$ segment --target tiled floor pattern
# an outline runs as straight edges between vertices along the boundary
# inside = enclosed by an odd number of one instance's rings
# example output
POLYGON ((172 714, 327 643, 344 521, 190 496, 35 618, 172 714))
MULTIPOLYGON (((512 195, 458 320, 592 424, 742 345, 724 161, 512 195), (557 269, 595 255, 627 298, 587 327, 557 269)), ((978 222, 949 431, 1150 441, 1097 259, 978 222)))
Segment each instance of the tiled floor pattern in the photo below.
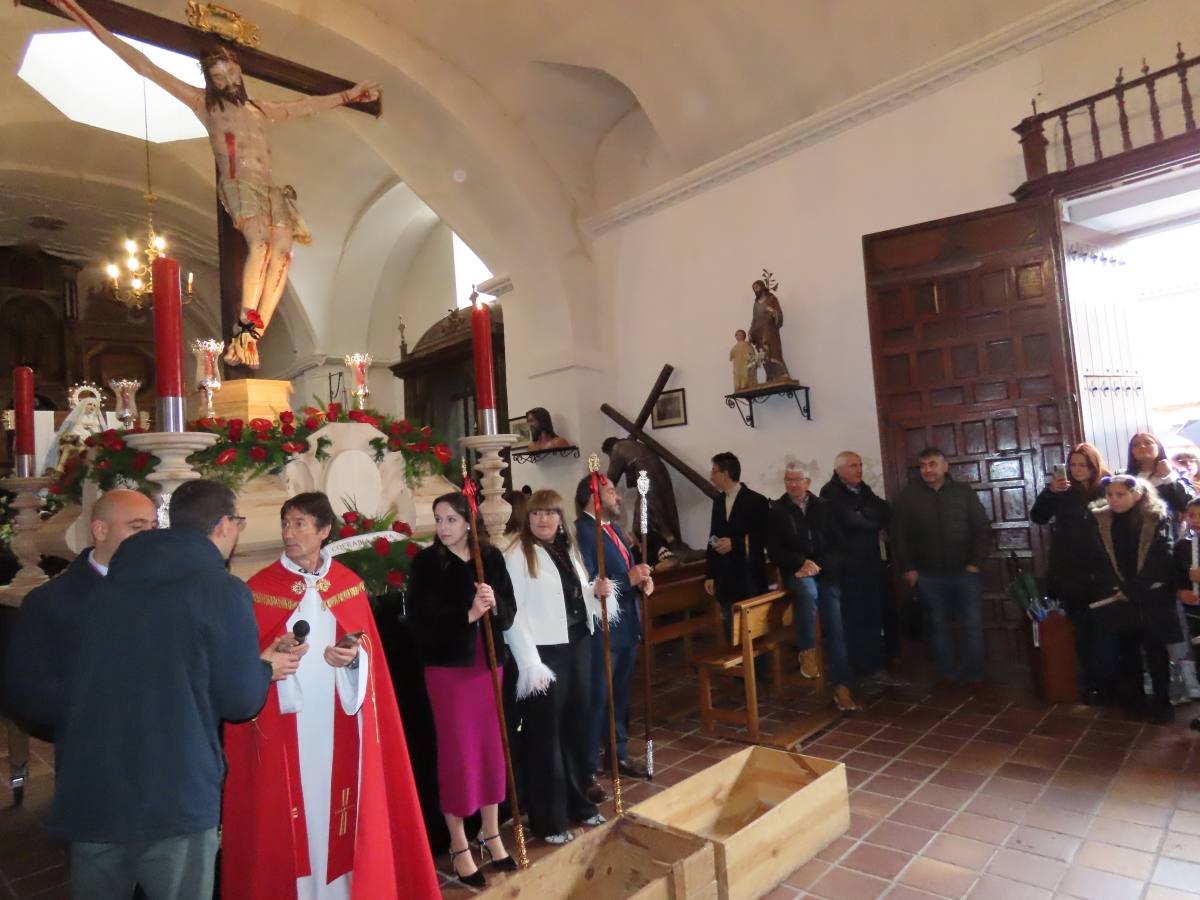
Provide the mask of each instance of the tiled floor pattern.
MULTIPOLYGON (((983 702, 960 696, 932 696, 920 689, 897 689, 803 745, 803 752, 845 762, 850 783, 852 820, 848 834, 794 873, 770 897, 817 897, 826 900, 913 900, 932 897, 998 900, 1073 897, 1083 900, 1175 900, 1200 896, 1200 737, 1181 726, 1157 727, 1125 722, 1116 714, 1085 707, 1048 706, 1023 698, 983 702)), ((33 770, 23 809, 0 809, 0 900, 66 897, 65 852, 45 836, 43 827, 52 790, 51 749, 35 742, 33 770)), ((624 783, 628 806, 741 749, 745 744, 703 734, 677 679, 668 680, 680 693, 673 703, 654 702, 685 714, 655 730, 656 777, 652 783, 624 783)), ((781 701, 763 702, 766 728, 785 728, 789 718, 813 709, 821 702, 809 685, 790 686, 781 701)), ((471 892, 444 875, 449 866, 444 856, 438 859, 445 897, 462 897, 471 892)), ((534 864, 555 849, 531 837, 527 848, 534 864)), ((0 756, 0 772, 7 772, 7 760, 0 756)))

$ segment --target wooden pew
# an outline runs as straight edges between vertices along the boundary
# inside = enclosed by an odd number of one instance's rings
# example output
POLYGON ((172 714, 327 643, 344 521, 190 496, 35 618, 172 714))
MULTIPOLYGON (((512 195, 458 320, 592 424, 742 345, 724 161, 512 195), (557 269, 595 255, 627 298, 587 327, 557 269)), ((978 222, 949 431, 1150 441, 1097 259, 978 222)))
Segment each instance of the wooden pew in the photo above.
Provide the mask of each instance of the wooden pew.
POLYGON ((644 664, 653 680, 655 646, 674 640, 683 639, 686 658, 691 658, 693 652, 692 639, 697 635, 710 637, 719 644, 724 644, 723 629, 719 606, 704 590, 703 562, 697 565, 684 566, 666 573, 654 573, 655 591, 649 598, 643 598, 644 664))
POLYGON ((758 742, 760 738, 757 683, 755 669, 755 658, 769 653, 771 657, 772 693, 779 693, 783 681, 781 647, 793 641, 793 604, 787 591, 777 590, 733 604, 732 641, 727 644, 723 641, 714 649, 697 654, 691 658, 698 670, 700 710, 705 731, 712 732, 716 719, 746 724, 750 741, 758 742), (740 711, 713 707, 711 678, 714 673, 743 679, 745 695, 745 709, 740 711))

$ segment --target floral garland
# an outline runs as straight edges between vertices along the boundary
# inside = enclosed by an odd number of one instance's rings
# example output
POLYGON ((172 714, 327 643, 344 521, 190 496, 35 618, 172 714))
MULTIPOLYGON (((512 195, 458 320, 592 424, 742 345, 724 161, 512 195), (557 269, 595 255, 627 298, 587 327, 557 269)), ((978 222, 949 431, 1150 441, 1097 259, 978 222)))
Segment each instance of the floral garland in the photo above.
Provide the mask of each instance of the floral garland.
POLYGON ((335 559, 353 571, 362 579, 371 598, 401 590, 407 582, 413 559, 421 549, 419 544, 411 539, 412 529, 407 523, 397 520, 394 513, 374 518, 364 516, 356 510, 350 508, 333 528, 332 537, 337 540, 363 535, 379 535, 368 546, 339 554, 335 559), (404 536, 398 540, 384 537, 382 531, 404 536))
MULTIPOLYGON (((215 434, 219 437, 213 445, 189 456, 188 461, 204 477, 219 481, 237 490, 249 481, 266 474, 278 474, 296 456, 310 450, 312 435, 327 423, 352 421, 370 424, 387 435, 370 441, 378 463, 388 451, 399 451, 405 454, 406 476, 413 484, 425 473, 444 474, 452 455, 449 446, 435 439, 429 426, 415 426, 404 419, 388 416, 371 409, 346 412, 338 402, 322 408, 308 406, 300 414, 285 409, 275 421, 257 417, 246 422, 239 418, 202 418, 188 425, 190 430, 215 434)), ((70 459, 61 477, 49 489, 44 509, 52 514, 68 502, 80 503, 84 480, 92 480, 104 491, 123 486, 150 494, 155 490, 149 478, 159 463, 157 456, 130 448, 123 437, 144 431, 136 427, 127 432, 111 429, 86 439, 87 458, 81 455, 70 459)), ((327 459, 331 440, 323 435, 317 439, 316 459, 327 459)))

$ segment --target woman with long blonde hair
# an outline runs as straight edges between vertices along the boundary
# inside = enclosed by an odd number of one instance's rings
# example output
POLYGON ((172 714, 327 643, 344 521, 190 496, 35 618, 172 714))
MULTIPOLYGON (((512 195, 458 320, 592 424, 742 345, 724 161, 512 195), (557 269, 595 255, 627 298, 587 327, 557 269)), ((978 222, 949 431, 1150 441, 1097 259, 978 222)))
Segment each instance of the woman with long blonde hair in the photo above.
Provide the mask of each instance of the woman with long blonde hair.
POLYGON ((1119 698, 1129 713, 1138 717, 1147 713, 1143 685, 1142 653, 1153 685, 1153 698, 1148 712, 1150 721, 1161 725, 1174 719, 1169 696, 1169 661, 1167 645, 1183 640, 1175 599, 1175 574, 1172 555, 1171 517, 1155 486, 1145 479, 1124 473, 1103 479, 1106 504, 1092 511, 1097 523, 1097 540, 1093 546, 1093 567, 1097 575, 1098 599, 1090 604, 1098 623, 1117 636, 1117 689, 1119 698))
POLYGON ((522 799, 533 834, 555 845, 573 840, 570 823, 599 824, 605 821, 587 794, 591 773, 588 766, 588 719, 591 654, 590 635, 600 611, 597 598, 610 590, 607 581, 590 583, 565 520, 561 495, 545 488, 534 492, 516 538, 503 555, 518 603, 513 625, 504 635, 518 668, 516 696, 521 729, 515 755, 524 774, 522 799))

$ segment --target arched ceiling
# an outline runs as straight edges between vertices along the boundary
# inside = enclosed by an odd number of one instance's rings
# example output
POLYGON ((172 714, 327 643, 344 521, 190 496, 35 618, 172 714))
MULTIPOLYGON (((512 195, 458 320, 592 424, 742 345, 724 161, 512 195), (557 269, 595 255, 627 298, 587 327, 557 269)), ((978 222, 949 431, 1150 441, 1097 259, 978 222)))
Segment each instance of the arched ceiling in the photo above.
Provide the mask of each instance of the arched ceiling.
MULTIPOLYGON (((272 133, 277 179, 295 185, 315 243, 297 251, 292 285, 302 304, 305 329, 322 336, 345 310, 348 260, 362 259, 367 270, 417 240, 407 198, 413 194, 466 239, 494 271, 510 273, 568 306, 576 335, 595 330, 589 240, 579 222, 653 183, 603 169, 641 167, 662 183, 837 104, 971 47, 1002 30, 1032 39, 1052 18, 1128 5, 1138 0, 938 0, 904 3, 887 0, 753 0, 611 0, 603 5, 570 0, 462 0, 245 0, 232 5, 262 28, 262 49, 353 79, 375 79, 384 86, 384 116, 377 121, 345 110, 279 126, 272 133), (407 185, 404 204, 392 192, 399 181, 407 185)), ((120 223, 143 220, 141 144, 134 140, 72 123, 16 77, 25 44, 33 32, 69 29, 72 25, 27 8, 0 4, 0 208, 0 243, 31 239, 93 259, 106 252, 120 223), (65 218, 64 230, 48 236, 27 224, 34 214, 65 218)), ((203 139, 155 146, 156 219, 176 237, 185 265, 213 267, 215 223, 211 156, 203 139)), ((182 21, 184 0, 133 0, 136 7, 182 21)), ((287 92, 251 82, 251 94, 283 99, 287 92)), ((362 290, 363 313, 366 320, 375 291, 362 290)))

